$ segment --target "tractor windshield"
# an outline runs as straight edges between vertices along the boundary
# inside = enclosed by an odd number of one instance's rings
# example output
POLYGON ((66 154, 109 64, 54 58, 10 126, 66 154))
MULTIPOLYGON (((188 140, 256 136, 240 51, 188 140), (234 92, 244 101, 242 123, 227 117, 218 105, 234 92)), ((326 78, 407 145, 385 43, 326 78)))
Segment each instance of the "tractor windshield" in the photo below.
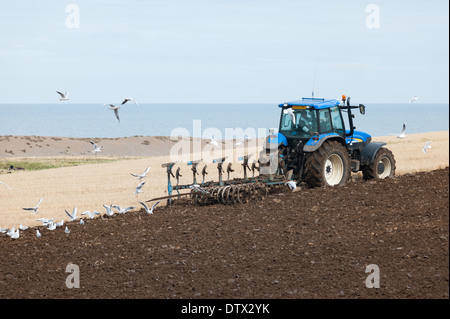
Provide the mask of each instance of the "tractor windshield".
POLYGON ((279 131, 287 137, 308 138, 314 135, 314 132, 318 132, 317 125, 316 110, 298 109, 283 109, 281 118, 280 127, 279 131))

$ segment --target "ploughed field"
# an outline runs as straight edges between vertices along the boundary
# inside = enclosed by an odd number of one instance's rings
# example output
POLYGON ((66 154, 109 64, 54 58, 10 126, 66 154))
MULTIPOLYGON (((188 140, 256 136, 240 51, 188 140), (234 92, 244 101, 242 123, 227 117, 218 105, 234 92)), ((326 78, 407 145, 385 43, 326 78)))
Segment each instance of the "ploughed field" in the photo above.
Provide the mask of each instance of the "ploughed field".
POLYGON ((119 215, 98 217, 80 225, 78 221, 64 224, 72 231, 68 234, 64 233, 64 226, 51 231, 39 226, 22 231, 19 238, 14 240, 0 233, 0 298, 300 298, 449 298, 449 168, 441 170, 404 175, 387 180, 369 181, 356 180, 343 187, 307 189, 291 192, 286 187, 275 189, 263 200, 246 204, 197 206, 181 203, 169 207, 157 206, 152 216, 141 210, 119 215), (70 263, 79 266, 80 288, 68 288, 65 281, 71 274, 65 270, 70 263), (366 283, 368 265, 378 265, 380 288, 367 288, 366 283), (36 238, 36 228, 42 233, 42 237, 36 238))

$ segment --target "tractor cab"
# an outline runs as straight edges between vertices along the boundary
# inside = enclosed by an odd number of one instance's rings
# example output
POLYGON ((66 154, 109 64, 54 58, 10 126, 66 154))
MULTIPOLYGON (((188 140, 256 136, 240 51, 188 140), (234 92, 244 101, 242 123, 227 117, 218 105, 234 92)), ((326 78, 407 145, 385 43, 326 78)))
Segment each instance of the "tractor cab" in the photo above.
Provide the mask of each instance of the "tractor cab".
POLYGON ((300 101, 286 102, 278 106, 283 109, 280 120, 279 132, 284 135, 287 139, 300 139, 306 142, 314 136, 324 134, 334 133, 344 138, 345 136, 345 128, 342 116, 339 108, 340 102, 337 100, 331 100, 308 98, 304 98, 300 101))

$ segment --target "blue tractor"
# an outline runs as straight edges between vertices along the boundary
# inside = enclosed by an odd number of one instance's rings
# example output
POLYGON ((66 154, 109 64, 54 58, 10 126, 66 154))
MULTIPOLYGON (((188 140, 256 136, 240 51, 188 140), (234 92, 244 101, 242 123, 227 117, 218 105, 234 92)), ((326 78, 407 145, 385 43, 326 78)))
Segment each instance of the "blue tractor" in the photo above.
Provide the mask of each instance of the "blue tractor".
POLYGON ((343 185, 349 181, 352 172, 362 171, 363 179, 382 179, 394 176, 396 167, 394 157, 391 151, 383 147, 386 143, 372 142, 369 134, 354 129, 352 110, 359 109, 361 114, 365 114, 365 106, 361 104, 354 106, 350 106, 350 99, 343 96, 341 101, 334 99, 304 98, 300 100, 279 104, 281 115, 278 133, 271 132, 266 141, 265 148, 260 154, 260 174, 275 179, 280 176, 299 182, 304 182, 311 187, 343 185), (346 128, 343 113, 347 113, 348 123, 349 128, 346 128))

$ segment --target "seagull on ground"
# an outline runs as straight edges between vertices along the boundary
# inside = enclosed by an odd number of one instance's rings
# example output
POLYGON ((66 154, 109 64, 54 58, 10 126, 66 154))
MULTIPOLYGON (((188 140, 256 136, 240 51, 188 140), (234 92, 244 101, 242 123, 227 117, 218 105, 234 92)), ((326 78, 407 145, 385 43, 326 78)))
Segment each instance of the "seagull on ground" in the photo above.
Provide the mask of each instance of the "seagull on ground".
POLYGON ((423 152, 426 153, 427 153, 427 149, 430 149, 431 147, 431 145, 432 141, 428 141, 424 147, 423 148, 423 152))
POLYGON ((65 233, 68 233, 66 234, 70 233, 70 231, 66 225, 65 229, 65 233))
POLYGON ((215 140, 213 135, 211 135, 211 139, 209 143, 207 144, 213 145, 217 147, 219 147, 218 142, 215 140))
POLYGON ((82 215, 88 215, 90 218, 91 219, 95 218, 95 216, 101 214, 97 211, 92 212, 88 211, 86 211, 81 214, 82 215))
POLYGON ((123 209, 120 206, 116 205, 111 206, 116 209, 117 209, 118 213, 120 214, 124 214, 131 210, 135 208, 135 206, 127 207, 123 209))
POLYGON ((8 189, 12 189, 8 186, 10 185, 5 184, 7 183, 1 182, 0 181, 0 185, 5 185, 8 189))
POLYGON ((103 207, 107 208, 106 209, 106 213, 108 216, 112 216, 114 213, 114 211, 112 209, 112 204, 109 205, 111 206, 108 206, 104 204, 103 207))
POLYGON ((149 209, 149 208, 145 203, 140 201, 139 203, 143 206, 146 212, 150 214, 153 214, 153 211, 155 208, 160 202, 161 201, 158 201, 153 205, 151 209, 149 209))
POLYGON ((48 230, 52 230, 51 231, 56 229, 56 224, 52 222, 52 223, 49 224, 47 228, 48 230))
POLYGON ((15 227, 13 227, 13 228, 7 231, 6 234, 6 235, 11 236, 11 233, 12 235, 15 231, 15 227))
POLYGON ((84 225, 85 224, 84 220, 80 218, 80 225, 84 225))
POLYGON ((36 230, 36 235, 38 238, 41 237, 41 232, 40 234, 39 230, 36 230))
POLYGON ((104 146, 99 146, 95 143, 92 141, 89 142, 92 144, 94 148, 91 152, 93 153, 97 153, 101 152, 101 151, 103 147, 104 146))
POLYGON ((291 118, 292 124, 295 125, 296 125, 296 121, 295 114, 294 114, 292 109, 290 108, 286 109, 282 112, 285 114, 288 114, 291 118))
POLYGON ((138 195, 139 193, 143 192, 142 189, 142 188, 146 182, 141 182, 136 188, 135 193, 134 191, 134 195, 138 195))
POLYGON ((22 210, 33 211, 34 214, 37 214, 38 212, 38 207, 41 203, 42 202, 42 198, 41 197, 38 203, 35 207, 29 208, 22 208, 24 209, 22 210))
POLYGON ((69 217, 71 221, 72 221, 76 220, 77 216, 76 218, 77 212, 77 207, 74 207, 72 213, 73 214, 68 213, 66 209, 65 211, 66 213, 69 217))
POLYGON ((21 223, 19 226, 20 231, 21 230, 25 230, 29 228, 28 226, 23 226, 21 223))
POLYGON ((132 98, 125 98, 125 100, 121 103, 122 105, 130 101, 137 105, 138 107, 138 103, 132 98))
POLYGON ((197 184, 192 184, 194 185, 189 186, 189 188, 197 192, 206 193, 204 194, 208 194, 210 193, 199 186, 201 185, 197 184))
POLYGON ((0 228, 0 233, 4 233, 8 232, 8 229, 6 228, 0 228))
POLYGON ((112 104, 105 104, 103 105, 107 105, 111 106, 109 108, 109 110, 113 110, 118 121, 120 122, 120 120, 119 116, 118 111, 120 108, 120 107, 115 106, 112 104))
POLYGON ((406 134, 405 133, 406 129, 406 125, 407 124, 403 123, 403 127, 401 132, 399 136, 397 137, 400 138, 406 138, 406 134))
POLYGON ((15 232, 11 232, 9 235, 11 239, 15 239, 19 238, 20 234, 19 235, 19 230, 18 228, 15 232))
POLYGON ((297 187, 297 185, 295 181, 289 181, 285 183, 289 188, 290 190, 294 191, 297 187))
POLYGON ((138 178, 138 181, 142 180, 145 176, 146 178, 146 175, 150 169, 152 167, 148 166, 144 172, 145 173, 143 173, 140 175, 135 174, 131 173, 129 173, 133 176, 138 178))
POLYGON ((417 100, 418 100, 418 98, 416 95, 415 97, 411 98, 409 102, 411 103, 411 104, 417 100))
POLYGON ((41 218, 36 221, 41 221, 43 226, 46 226, 55 220, 53 218, 51 219, 45 218, 41 218))
POLYGON ((63 92, 55 91, 61 96, 60 101, 65 101, 69 100, 68 95, 69 97, 69 92, 65 92, 65 94, 61 93, 63 92))
POLYGON ((60 227, 64 225, 64 220, 61 220, 61 222, 55 223, 56 228, 57 227, 60 227))

